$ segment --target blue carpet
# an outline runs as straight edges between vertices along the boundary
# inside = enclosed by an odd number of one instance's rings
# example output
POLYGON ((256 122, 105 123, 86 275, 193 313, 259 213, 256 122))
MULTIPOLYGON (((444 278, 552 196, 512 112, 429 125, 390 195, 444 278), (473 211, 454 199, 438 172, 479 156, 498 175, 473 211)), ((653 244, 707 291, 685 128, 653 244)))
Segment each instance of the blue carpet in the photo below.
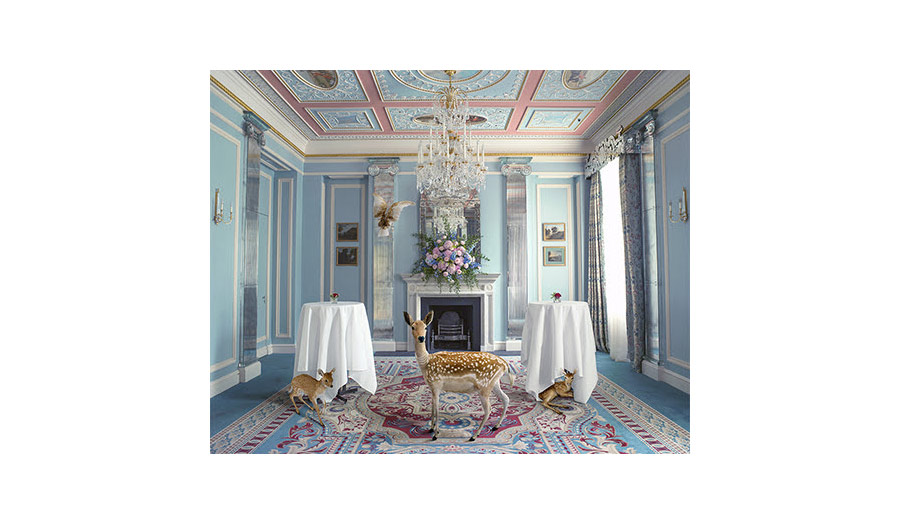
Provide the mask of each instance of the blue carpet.
MULTIPOLYGON (((261 359, 262 375, 248 382, 239 384, 210 399, 210 436, 213 436, 287 385, 292 378, 293 354, 272 354, 261 359)), ((690 396, 665 383, 656 381, 632 371, 629 363, 611 361, 608 354, 597 352, 597 371, 686 430, 690 431, 690 396)), ((376 352, 375 356, 409 356, 412 352, 376 352)), ((495 352, 499 355, 518 355, 520 352, 495 352)))

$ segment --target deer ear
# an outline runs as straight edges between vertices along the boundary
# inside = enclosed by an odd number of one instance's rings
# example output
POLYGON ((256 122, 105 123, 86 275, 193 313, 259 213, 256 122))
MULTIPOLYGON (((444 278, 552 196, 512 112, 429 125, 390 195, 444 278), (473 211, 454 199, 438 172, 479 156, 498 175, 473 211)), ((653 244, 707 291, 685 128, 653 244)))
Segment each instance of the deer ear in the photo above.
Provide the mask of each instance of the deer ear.
POLYGON ((406 323, 411 326, 412 324, 409 314, 405 311, 403 313, 406 323))
POLYGON ((324 372, 320 369, 317 370, 318 375, 316 376, 320 375, 324 375, 324 372))
POLYGON ((328 373, 329 375, 333 373, 335 370, 335 368, 332 368, 328 373))
POLYGON ((433 318, 433 311, 429 311, 426 315, 424 321, 426 328, 432 322, 433 318))

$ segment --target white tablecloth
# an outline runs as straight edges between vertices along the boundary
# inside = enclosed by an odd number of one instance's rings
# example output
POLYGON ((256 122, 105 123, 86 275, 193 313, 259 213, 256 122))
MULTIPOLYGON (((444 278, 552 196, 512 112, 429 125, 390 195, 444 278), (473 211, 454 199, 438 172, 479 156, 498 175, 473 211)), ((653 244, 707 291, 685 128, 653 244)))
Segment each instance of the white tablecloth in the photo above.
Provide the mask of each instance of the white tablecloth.
POLYGON ((564 369, 571 372, 577 370, 572 386, 575 401, 586 403, 598 381, 596 365, 595 341, 587 302, 563 301, 559 303, 545 302, 528 303, 522 338, 522 362, 526 367, 525 389, 538 400, 538 395, 558 378, 562 376, 564 369))
POLYGON ((293 377, 304 373, 318 379, 317 370, 327 372, 333 368, 333 387, 326 389, 322 396, 328 403, 335 397, 340 387, 348 383, 348 377, 353 379, 365 390, 374 394, 377 386, 372 342, 366 310, 364 304, 359 302, 318 302, 304 304, 301 309, 293 370, 293 377))

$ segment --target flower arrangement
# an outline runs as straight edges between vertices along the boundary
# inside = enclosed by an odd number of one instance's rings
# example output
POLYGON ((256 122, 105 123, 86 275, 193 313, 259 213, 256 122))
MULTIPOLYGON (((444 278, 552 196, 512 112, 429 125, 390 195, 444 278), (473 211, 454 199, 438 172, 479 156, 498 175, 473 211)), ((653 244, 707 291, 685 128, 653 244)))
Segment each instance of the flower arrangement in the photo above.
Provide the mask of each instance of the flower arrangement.
POLYGON ((558 303, 559 303, 561 298, 561 294, 558 292, 554 292, 551 296, 553 302, 558 303))
POLYGON ((338 293, 332 293, 331 292, 330 297, 332 303, 336 303, 338 301, 339 295, 338 293))
POLYGON ((434 235, 428 235, 421 233, 413 234, 419 239, 417 243, 421 254, 414 266, 412 274, 422 273, 424 281, 436 281, 440 289, 445 283, 458 294, 462 283, 470 287, 477 285, 477 276, 481 271, 482 264, 477 260, 485 261, 489 260, 480 253, 478 245, 481 237, 473 237, 459 236, 455 233, 447 232, 434 235))

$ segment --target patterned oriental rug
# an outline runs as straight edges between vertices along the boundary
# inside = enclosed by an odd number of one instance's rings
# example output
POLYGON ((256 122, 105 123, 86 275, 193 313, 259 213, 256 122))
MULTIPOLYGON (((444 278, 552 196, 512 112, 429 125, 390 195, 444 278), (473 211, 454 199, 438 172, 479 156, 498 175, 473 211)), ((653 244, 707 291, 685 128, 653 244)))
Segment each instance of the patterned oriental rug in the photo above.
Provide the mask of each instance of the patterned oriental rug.
POLYGON ((524 370, 518 356, 504 357, 512 366, 517 379, 512 387, 503 378, 500 385, 510 398, 510 406, 502 426, 496 431, 491 431, 502 411, 502 402, 492 394, 491 415, 475 443, 467 441, 484 415, 479 395, 443 393, 440 409, 440 437, 434 442, 430 433, 431 395, 413 356, 375 357, 378 388, 373 395, 358 387, 355 392, 342 394, 348 402, 335 401, 320 409, 325 428, 320 425, 314 411, 297 401, 300 411, 298 416, 287 396, 287 386, 211 438, 210 453, 309 453, 330 454, 469 453, 480 454, 689 453, 690 439, 689 433, 602 375, 588 403, 580 404, 570 399, 557 399, 553 402, 567 406, 562 415, 545 408, 524 390, 524 370))

